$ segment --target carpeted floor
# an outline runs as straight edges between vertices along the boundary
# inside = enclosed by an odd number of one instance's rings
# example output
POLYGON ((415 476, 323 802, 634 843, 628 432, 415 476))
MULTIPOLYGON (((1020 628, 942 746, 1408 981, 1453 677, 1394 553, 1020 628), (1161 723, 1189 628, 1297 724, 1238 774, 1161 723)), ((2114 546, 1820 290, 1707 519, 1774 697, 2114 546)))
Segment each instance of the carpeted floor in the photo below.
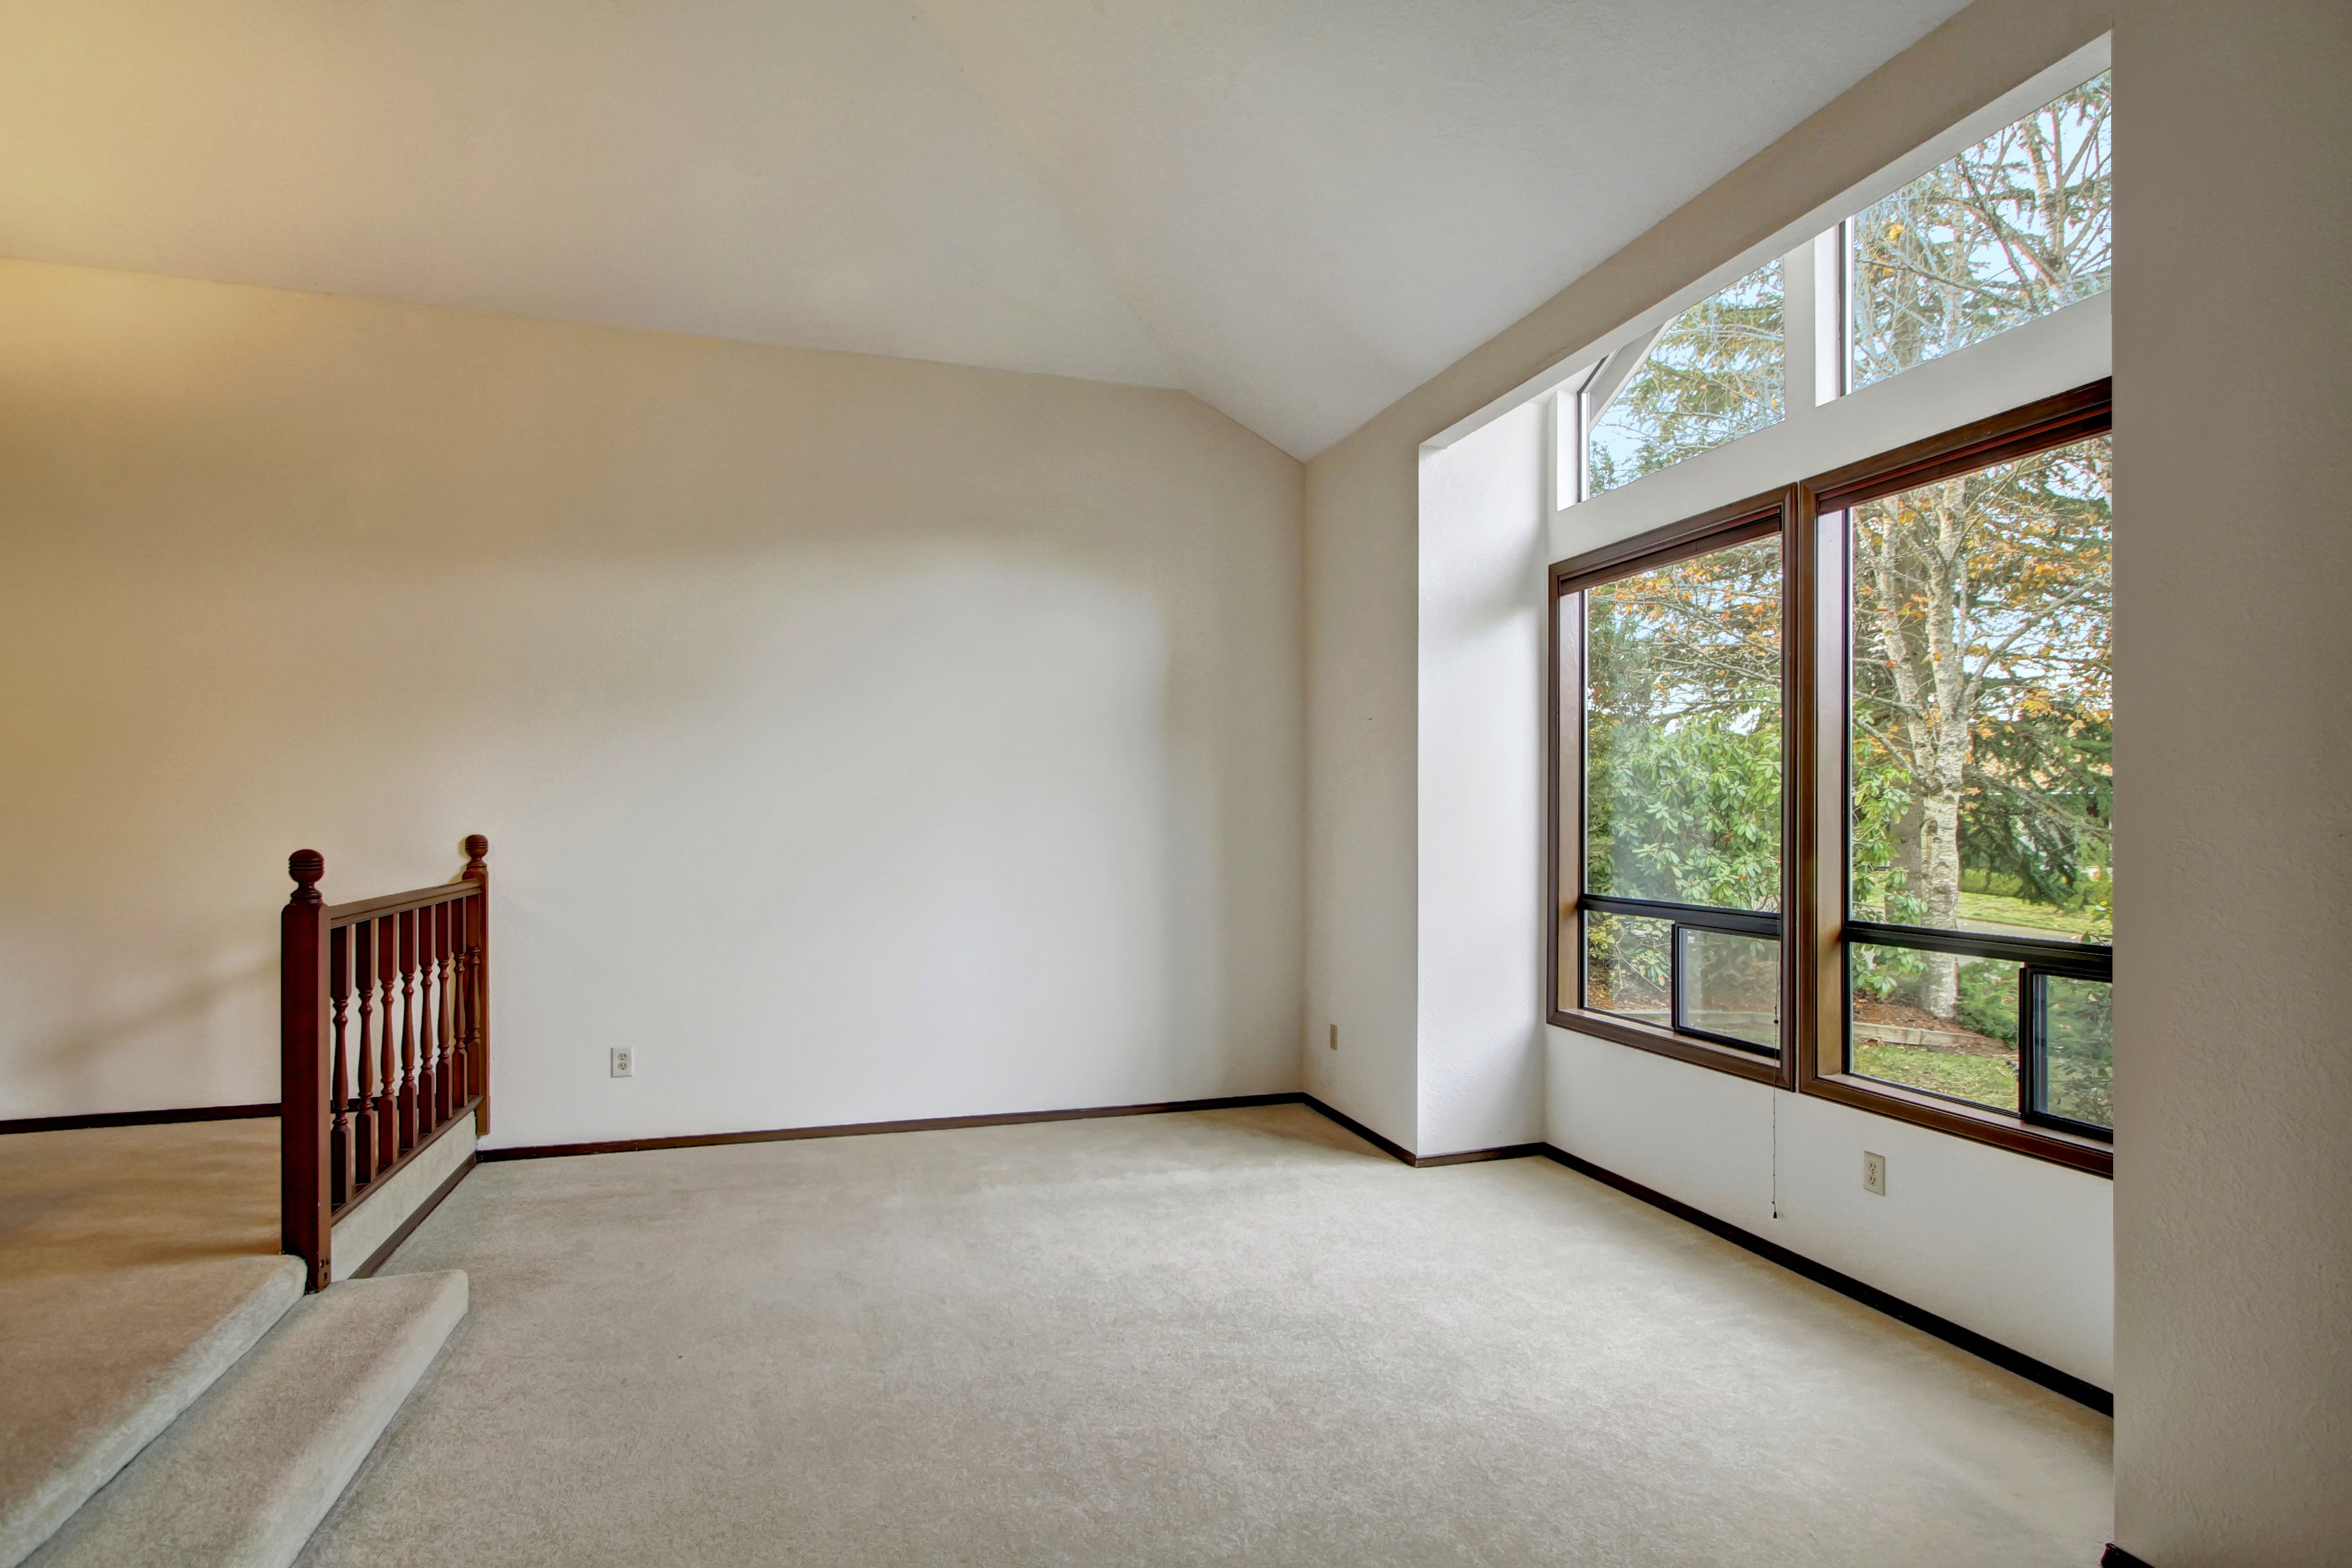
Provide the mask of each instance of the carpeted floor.
POLYGON ((275 1118, 0 1135, 0 1563, 16 1563, 253 1342, 300 1293, 300 1266, 279 1256, 278 1128, 275 1118))
POLYGON ((600 1564, 1820 1564, 2090 1568, 2108 1534, 2110 1423, 1544 1160, 1412 1171, 1299 1107, 506 1163, 479 1167, 396 1256, 391 1270, 467 1269, 474 1310, 301 1562, 328 1565, 600 1564))

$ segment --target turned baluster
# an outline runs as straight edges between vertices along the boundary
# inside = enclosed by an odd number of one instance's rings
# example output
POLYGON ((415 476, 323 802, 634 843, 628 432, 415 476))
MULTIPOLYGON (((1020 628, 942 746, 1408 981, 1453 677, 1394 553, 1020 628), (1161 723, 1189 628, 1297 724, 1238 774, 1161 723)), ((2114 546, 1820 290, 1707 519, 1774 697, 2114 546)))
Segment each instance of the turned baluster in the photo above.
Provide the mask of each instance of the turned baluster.
POLYGON ((438 1068, 436 1078, 436 1121, 446 1121, 453 1116, 460 1097, 455 1090, 456 1057, 454 1048, 452 938, 457 910, 455 901, 436 906, 434 955, 436 994, 439 1000, 436 1041, 438 1068))
POLYGON ((330 933, 330 996, 331 1006, 332 1054, 329 1089, 331 1116, 330 1133, 330 1179, 331 1206, 341 1209, 352 1194, 351 1128, 346 1047, 347 1007, 349 999, 348 928, 333 928, 330 933))
POLYGON ((404 911, 394 917, 401 1003, 400 1058, 404 1074, 398 1103, 400 1143, 403 1152, 415 1147, 417 1141, 417 1068, 415 1024, 415 911, 404 911))
POLYGON ((395 920, 385 916, 371 921, 382 1012, 379 1043, 378 1152, 377 1171, 380 1175, 397 1161, 401 1153, 399 1039, 393 1014, 397 989, 395 920))
POLYGON ((468 1101, 470 1068, 467 1051, 469 967, 467 951, 467 935, 472 900, 461 900, 451 904, 449 946, 452 976, 449 1010, 451 1066, 450 1090, 453 1114, 468 1101))
POLYGON ((437 1026, 433 1018, 433 904, 416 910, 416 1142, 423 1142, 440 1123, 440 1066, 433 1051, 437 1026))
POLYGON ((379 1165, 379 1137, 376 1097, 377 1060, 374 1046, 374 951, 372 924, 360 921, 344 929, 350 947, 352 986, 358 999, 358 1037, 354 1053, 358 1066, 357 1100, 353 1130, 353 1187, 355 1192, 371 1183, 379 1165))

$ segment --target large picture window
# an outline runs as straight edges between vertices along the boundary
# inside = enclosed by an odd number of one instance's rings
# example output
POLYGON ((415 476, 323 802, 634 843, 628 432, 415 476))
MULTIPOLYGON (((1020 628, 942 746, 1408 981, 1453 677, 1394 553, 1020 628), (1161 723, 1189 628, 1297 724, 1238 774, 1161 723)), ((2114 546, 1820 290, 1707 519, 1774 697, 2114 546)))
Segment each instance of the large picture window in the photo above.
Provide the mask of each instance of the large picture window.
POLYGON ((1847 1072, 2099 1132, 2110 1127, 2105 1008, 2112 937, 2111 458, 2104 435, 1861 501, 1843 513, 1848 550, 1847 1072))
POLYGON ((1780 914, 1785 887, 1784 510, 1777 500, 1706 519, 1555 574, 1554 617, 1562 741, 1559 883, 1565 891, 1559 1003, 1598 1031, 1775 1080, 1785 1077, 1780 914))
POLYGON ((2105 296, 2113 280, 2113 80, 2103 40, 2037 73, 1970 123, 1840 199, 1831 229, 1798 224, 1675 300, 1611 337, 1607 353, 1553 383, 1553 523, 1563 539, 1645 530, 1551 568, 1551 1022, 1572 1030, 2103 1174, 2113 1168, 2113 488, 2105 296), (1769 484, 1770 492, 1658 527, 1660 520, 1769 484), (1848 456, 1922 436, 1856 463, 1848 456))
POLYGON ((2112 472, 2108 384, 2103 382, 1553 567, 1554 1023, 2092 1170, 2109 1170, 2113 926, 2112 472))
POLYGON ((1585 709, 1584 986, 1587 1005, 1743 1049, 1779 1054, 1778 913, 1781 882, 1780 543, 1778 534, 1720 547, 1595 584, 1583 592, 1585 709))

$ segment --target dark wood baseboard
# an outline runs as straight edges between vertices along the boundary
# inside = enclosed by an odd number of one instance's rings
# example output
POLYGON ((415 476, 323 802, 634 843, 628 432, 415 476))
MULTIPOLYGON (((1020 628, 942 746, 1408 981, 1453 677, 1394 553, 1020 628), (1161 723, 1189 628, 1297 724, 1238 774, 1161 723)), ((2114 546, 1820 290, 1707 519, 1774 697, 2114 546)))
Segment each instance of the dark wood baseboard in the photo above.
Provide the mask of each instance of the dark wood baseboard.
POLYGON ((1547 1145, 1541 1150, 1545 1157, 1668 1213, 1821 1285, 2108 1416, 2114 1414, 2112 1393, 1804 1256, 1564 1151, 1547 1145))
POLYGON ((418 1206, 365 1262, 344 1279, 365 1279, 373 1276, 425 1219, 428 1217, 472 1170, 477 1163, 477 1156, 469 1155, 423 1204, 418 1206))
POLYGON ((2111 1542, 2106 1546, 2101 1559, 2100 1568, 2152 1568, 2149 1564, 2111 1542))
POLYGON ((646 1139, 479 1150, 476 1158, 487 1162, 640 1152, 771 1142, 965 1129, 1078 1120, 1223 1110, 1301 1103, 1307 1097, 1292 1092, 1119 1106, 754 1131, 646 1139))
POLYGON ((280 1114, 280 1103, 273 1101, 258 1104, 178 1108, 146 1110, 0 1120, 0 1134, 228 1120, 275 1118, 280 1114))
POLYGON ((1428 1157, 1419 1156, 1391 1140, 1309 1094, 1300 1094, 1292 1098, 1369 1142, 1404 1164, 1416 1168, 1431 1168, 1497 1160, 1531 1157, 1543 1153, 1547 1146, 1538 1143, 1497 1147, 1428 1157))

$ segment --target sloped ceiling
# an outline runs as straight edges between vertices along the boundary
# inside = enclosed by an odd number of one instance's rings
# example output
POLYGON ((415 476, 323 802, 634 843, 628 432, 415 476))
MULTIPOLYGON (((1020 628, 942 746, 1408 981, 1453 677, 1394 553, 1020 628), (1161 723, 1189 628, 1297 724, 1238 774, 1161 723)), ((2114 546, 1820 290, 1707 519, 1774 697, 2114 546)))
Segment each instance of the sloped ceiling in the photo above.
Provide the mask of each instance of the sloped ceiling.
POLYGON ((0 255, 1186 388, 1297 456, 1308 458, 1540 302, 1958 8, 1958 0, 24 0, 0 6, 0 255))

